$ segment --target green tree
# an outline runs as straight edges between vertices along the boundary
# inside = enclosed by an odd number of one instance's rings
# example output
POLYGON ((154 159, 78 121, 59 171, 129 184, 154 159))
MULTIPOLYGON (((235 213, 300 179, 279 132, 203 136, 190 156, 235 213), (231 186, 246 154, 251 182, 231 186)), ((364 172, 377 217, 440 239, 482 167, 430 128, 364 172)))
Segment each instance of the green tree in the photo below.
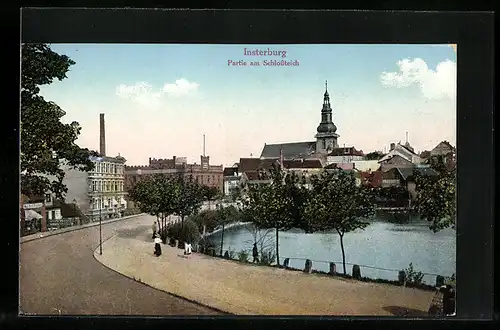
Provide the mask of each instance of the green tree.
POLYGON ((215 200, 219 197, 220 193, 218 188, 202 185, 201 187, 202 193, 204 200, 210 201, 214 201, 215 200))
POLYGON ((200 232, 203 232, 203 228, 204 226, 207 232, 212 232, 217 226, 217 211, 215 210, 204 210, 200 212, 191 216, 190 219, 198 225, 200 232))
POLYGON ((165 228, 167 228, 168 236, 174 239, 176 239, 182 242, 192 243, 191 244, 199 242, 200 238, 201 238, 198 226, 191 219, 187 219, 183 227, 180 223, 171 224, 165 228))
POLYGON ((245 206, 244 217, 255 225, 259 229, 266 229, 273 228, 275 231, 276 257, 277 264, 280 265, 279 252, 279 230, 285 231, 291 229, 295 224, 291 212, 293 201, 290 194, 287 193, 285 174, 275 163, 268 174, 272 183, 265 185, 260 185, 256 187, 249 187, 248 192, 248 199, 247 197, 244 204, 245 206))
MULTIPOLYGON (((148 177, 136 183, 134 187, 129 191, 128 195, 131 200, 133 200, 141 212, 149 214, 157 217, 158 220, 160 213, 160 197, 158 188, 154 177, 148 177)), ((162 229, 160 225, 160 230, 162 229)))
POLYGON ((22 44, 21 71, 21 148, 20 152, 21 174, 21 193, 28 195, 44 195, 48 190, 62 200, 68 188, 62 183, 65 173, 60 164, 65 163, 71 168, 83 171, 91 171, 94 166, 89 157, 98 155, 97 153, 84 148, 80 148, 75 142, 82 130, 78 123, 74 121, 69 124, 62 123, 61 118, 66 114, 56 103, 45 100, 40 94, 40 86, 51 84, 55 79, 62 80, 66 78, 66 74, 75 62, 66 56, 54 53, 47 44, 22 44))
POLYGON ((381 159, 384 155, 382 152, 378 151, 376 151, 368 153, 365 157, 368 160, 377 160, 381 159))
POLYGON ((312 226, 305 213, 306 206, 310 197, 310 191, 305 187, 306 181, 306 177, 300 177, 294 172, 286 174, 283 189, 284 200, 287 202, 285 208, 285 213, 291 223, 292 226, 296 228, 302 229, 307 233, 312 232, 311 226, 312 226))
POLYGON ((155 186, 154 190, 157 195, 158 201, 158 209, 160 213, 161 221, 161 229, 165 228, 166 223, 166 219, 171 215, 175 213, 177 205, 178 205, 180 196, 176 185, 176 181, 169 177, 163 174, 158 174, 153 177, 153 181, 155 186))
POLYGON ((434 232, 450 227, 455 229, 456 213, 456 172, 447 170, 442 161, 436 161, 433 168, 439 173, 437 176, 427 175, 423 175, 415 170, 415 179, 417 196, 416 201, 416 207, 418 212, 422 218, 430 222, 429 228, 434 232))
POLYGON ((241 196, 241 192, 242 192, 240 187, 238 186, 232 189, 230 193, 230 198, 232 202, 236 202, 240 200, 241 196))
POLYGON ((185 217, 192 215, 198 212, 202 205, 204 198, 204 188, 199 184, 191 179, 186 180, 182 177, 180 177, 175 179, 175 194, 177 202, 175 206, 174 213, 181 217, 181 226, 183 225, 185 217))
POLYGON ((334 171, 324 171, 318 176, 312 177, 312 184, 311 197, 308 199, 305 213, 308 218, 310 231, 325 231, 334 230, 339 234, 342 255, 344 274, 346 274, 344 241, 344 234, 359 229, 364 229, 368 224, 364 220, 374 215, 375 211, 375 205, 372 192, 368 188, 356 186, 355 178, 352 173, 341 170, 334 171))

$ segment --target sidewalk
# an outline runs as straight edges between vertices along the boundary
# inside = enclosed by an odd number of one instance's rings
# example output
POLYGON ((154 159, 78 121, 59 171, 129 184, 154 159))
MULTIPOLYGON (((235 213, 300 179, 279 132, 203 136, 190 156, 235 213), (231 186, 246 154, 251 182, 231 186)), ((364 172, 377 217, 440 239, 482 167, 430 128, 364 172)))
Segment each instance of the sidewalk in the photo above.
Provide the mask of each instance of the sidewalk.
POLYGON ((95 252, 95 258, 108 267, 151 286, 230 313, 240 315, 327 315, 388 316, 392 315, 425 316, 435 293, 416 289, 321 276, 268 267, 250 265, 211 257, 196 253, 186 258, 180 249, 162 245, 162 255, 158 258, 153 256, 153 243, 147 227, 139 233, 134 232, 135 237, 127 237, 122 233, 106 241, 102 246, 106 252, 102 256, 95 252))
MULTIPOLYGON (((41 232, 34 234, 20 237, 20 244, 34 240, 39 239, 50 236, 78 230, 99 225, 99 221, 96 222, 91 222, 87 224, 83 225, 79 225, 51 231, 41 232)), ((145 214, 142 213, 138 214, 102 221, 101 220, 101 225, 103 225, 114 222, 128 219, 140 216, 145 214)))

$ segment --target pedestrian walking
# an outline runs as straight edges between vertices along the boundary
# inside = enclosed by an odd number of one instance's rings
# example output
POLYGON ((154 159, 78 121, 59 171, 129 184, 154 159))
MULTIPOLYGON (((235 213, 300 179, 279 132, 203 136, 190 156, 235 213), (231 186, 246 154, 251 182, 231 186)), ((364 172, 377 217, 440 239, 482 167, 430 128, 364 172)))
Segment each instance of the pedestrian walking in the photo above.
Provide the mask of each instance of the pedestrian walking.
POLYGON ((190 243, 186 242, 184 244, 184 255, 190 255, 192 251, 192 247, 190 243))
POLYGON ((161 244, 161 240, 159 236, 160 235, 156 235, 154 239, 155 246, 154 247, 154 254, 157 258, 158 257, 162 254, 161 247, 160 242, 161 244))
POLYGON ((154 221, 152 227, 153 234, 152 235, 152 239, 154 239, 157 233, 157 221, 154 221))
POLYGON ((253 263, 259 262, 258 255, 259 255, 258 252, 257 244, 255 243, 254 242, 253 249, 253 263))

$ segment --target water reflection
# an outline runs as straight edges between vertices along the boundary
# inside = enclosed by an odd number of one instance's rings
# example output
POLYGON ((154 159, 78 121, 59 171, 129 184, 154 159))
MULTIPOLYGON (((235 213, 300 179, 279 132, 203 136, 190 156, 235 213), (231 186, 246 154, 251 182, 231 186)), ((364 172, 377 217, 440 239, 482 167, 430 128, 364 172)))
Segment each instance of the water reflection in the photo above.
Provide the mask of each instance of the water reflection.
MULTIPOLYGON (((413 263, 416 270, 426 273, 448 276, 455 273, 456 263, 456 239, 454 230, 448 229, 435 233, 430 230, 427 222, 420 220, 418 216, 412 215, 405 215, 408 223, 401 223, 401 219, 390 215, 380 215, 364 229, 344 234, 344 244, 347 264, 361 264, 362 276, 397 280, 397 271, 380 270, 363 267, 369 266, 387 269, 401 270, 408 267, 409 263, 413 263)), ((318 270, 329 271, 329 262, 336 262, 338 271, 343 271, 339 235, 335 232, 307 234, 297 228, 286 232, 279 232, 280 260, 291 257, 290 266, 303 269, 305 259, 313 259, 313 268, 318 270)), ((241 250, 251 250, 251 243, 253 238, 251 232, 243 227, 233 227, 224 234, 224 249, 230 248, 237 252, 241 250)), ((435 282, 435 276, 426 275, 423 280, 431 285, 435 282)), ((352 266, 347 265, 347 272, 351 272, 352 266)), ((216 233, 213 238, 220 238, 220 233, 216 233)), ((274 233, 271 233, 272 240, 274 244, 274 233)))

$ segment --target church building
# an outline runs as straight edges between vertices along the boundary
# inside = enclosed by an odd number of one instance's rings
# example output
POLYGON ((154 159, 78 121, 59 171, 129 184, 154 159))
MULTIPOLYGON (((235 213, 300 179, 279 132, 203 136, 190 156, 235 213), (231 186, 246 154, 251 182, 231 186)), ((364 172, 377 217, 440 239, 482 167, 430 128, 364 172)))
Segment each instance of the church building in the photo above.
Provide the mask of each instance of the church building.
POLYGON ((337 128, 332 120, 332 111, 329 94, 327 88, 327 81, 326 83, 323 104, 321 112, 321 122, 317 128, 317 132, 315 136, 316 141, 295 142, 291 143, 273 144, 265 144, 260 157, 262 159, 278 159, 282 156, 284 160, 303 159, 321 159, 322 161, 326 161, 326 156, 336 148, 338 148, 338 142, 337 140, 339 136, 336 132, 337 128))

